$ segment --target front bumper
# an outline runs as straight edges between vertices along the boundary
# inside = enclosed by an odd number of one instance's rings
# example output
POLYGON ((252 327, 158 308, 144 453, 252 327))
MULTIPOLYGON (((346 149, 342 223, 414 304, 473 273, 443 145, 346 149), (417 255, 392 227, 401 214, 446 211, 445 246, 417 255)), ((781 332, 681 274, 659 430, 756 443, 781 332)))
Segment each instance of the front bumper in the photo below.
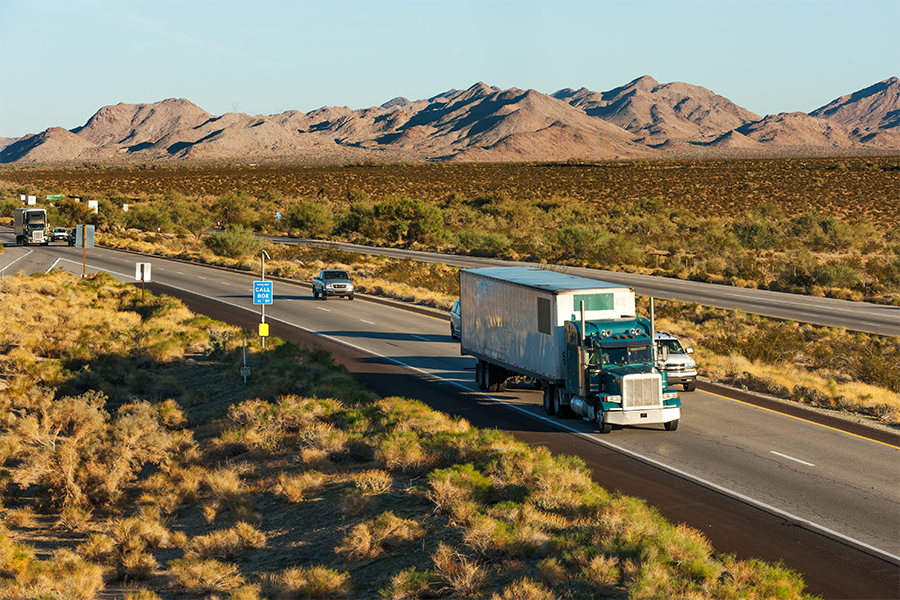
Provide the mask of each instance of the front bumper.
POLYGON ((622 410, 622 409, 608 411, 603 416, 605 421, 612 424, 621 425, 662 424, 680 419, 681 406, 665 406, 661 407, 622 410))
POLYGON ((690 383, 696 381, 697 373, 696 371, 678 371, 676 372, 666 371, 667 380, 669 385, 674 385, 686 383, 690 383))

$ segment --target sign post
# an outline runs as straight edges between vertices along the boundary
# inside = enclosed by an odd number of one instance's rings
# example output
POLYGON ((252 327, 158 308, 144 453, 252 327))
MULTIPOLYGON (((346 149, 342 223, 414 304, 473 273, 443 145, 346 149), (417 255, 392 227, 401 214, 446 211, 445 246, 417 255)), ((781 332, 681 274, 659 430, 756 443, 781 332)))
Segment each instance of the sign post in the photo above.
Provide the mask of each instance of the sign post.
POLYGON ((141 281, 142 297, 141 296, 142 302, 144 299, 144 283, 151 280, 151 263, 136 263, 136 271, 135 278, 141 281))
POLYGON ((262 346, 265 350, 265 339, 269 334, 269 330, 268 326, 265 322, 265 304, 273 304, 274 295, 272 282, 265 281, 265 258, 269 256, 264 249, 261 254, 261 281, 254 281, 254 304, 261 304, 261 322, 259 326, 259 334, 262 339, 262 346))
POLYGON ((82 277, 86 278, 86 249, 94 247, 94 235, 95 225, 83 225, 79 224, 76 228, 76 242, 75 246, 83 249, 83 273, 82 277))

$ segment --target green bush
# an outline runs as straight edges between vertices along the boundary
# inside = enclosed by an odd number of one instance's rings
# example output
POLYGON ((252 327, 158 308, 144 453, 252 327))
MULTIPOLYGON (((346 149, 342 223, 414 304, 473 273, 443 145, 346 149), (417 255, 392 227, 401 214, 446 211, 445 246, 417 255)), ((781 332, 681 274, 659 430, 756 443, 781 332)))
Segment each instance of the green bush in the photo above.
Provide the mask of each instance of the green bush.
POLYGON ((264 241, 257 238, 253 232, 241 225, 229 225, 223 233, 215 233, 208 236, 204 241, 205 245, 217 255, 237 259, 260 253, 265 245, 264 241))

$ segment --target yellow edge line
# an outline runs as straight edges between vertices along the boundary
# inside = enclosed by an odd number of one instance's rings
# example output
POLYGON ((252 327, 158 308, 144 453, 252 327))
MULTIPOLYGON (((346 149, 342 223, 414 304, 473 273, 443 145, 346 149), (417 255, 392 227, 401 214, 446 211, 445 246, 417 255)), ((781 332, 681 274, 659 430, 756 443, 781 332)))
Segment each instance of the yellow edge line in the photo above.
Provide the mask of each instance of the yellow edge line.
POLYGON ((759 406, 754 404, 718 394, 714 392, 703 390, 706 393, 749 406, 758 409, 763 410, 808 423, 834 431, 886 446, 896 450, 900 450, 897 446, 864 436, 826 425, 779 411, 764 407, 759 406))

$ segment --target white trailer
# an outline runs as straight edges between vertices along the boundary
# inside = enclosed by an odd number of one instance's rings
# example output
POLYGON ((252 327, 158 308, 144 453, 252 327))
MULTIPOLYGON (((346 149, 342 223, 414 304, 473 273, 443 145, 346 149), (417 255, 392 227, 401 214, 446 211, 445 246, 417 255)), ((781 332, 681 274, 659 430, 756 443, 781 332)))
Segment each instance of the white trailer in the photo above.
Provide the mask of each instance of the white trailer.
POLYGON ((557 383, 565 379, 564 353, 565 341, 564 324, 566 320, 580 319, 580 302, 585 301, 585 317, 591 321, 635 317, 635 296, 632 288, 610 283, 573 276, 550 270, 528 267, 499 267, 460 271, 461 352, 507 368, 515 373, 557 383))

